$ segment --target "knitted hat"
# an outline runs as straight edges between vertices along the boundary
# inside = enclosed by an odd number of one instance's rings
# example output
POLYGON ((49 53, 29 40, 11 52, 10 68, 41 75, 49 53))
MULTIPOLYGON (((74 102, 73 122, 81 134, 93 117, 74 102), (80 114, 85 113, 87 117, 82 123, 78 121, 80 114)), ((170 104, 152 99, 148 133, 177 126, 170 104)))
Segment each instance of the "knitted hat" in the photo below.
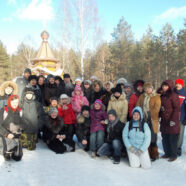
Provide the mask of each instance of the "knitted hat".
POLYGON ((64 94, 62 94, 61 96, 60 94, 60 99, 68 99, 69 98, 68 95, 64 94))
POLYGON ((181 84, 183 88, 184 86, 184 80, 180 79, 176 79, 178 80, 175 80, 175 86, 177 84, 181 84))
POLYGON ((127 83, 124 84, 124 88, 126 88, 130 87, 132 90, 133 88, 132 84, 131 84, 127 82, 127 83))
POLYGON ((108 115, 110 115, 110 114, 116 117, 117 117, 117 114, 115 110, 112 109, 108 111, 108 115))
POLYGON ((90 79, 93 80, 97 80, 99 79, 95 76, 91 76, 90 79))
POLYGON ((63 75, 63 78, 70 78, 70 75, 67 73, 63 75))
POLYGON ((143 87, 144 87, 144 89, 148 88, 152 88, 153 90, 153 86, 152 83, 148 82, 146 82, 143 87))
POLYGON ((28 73, 31 74, 31 69, 27 68, 24 70, 24 73, 28 73))
POLYGON ((91 85, 93 83, 89 80, 85 80, 84 83, 84 84, 88 84, 91 85))
POLYGON ((36 80, 37 82, 37 76, 35 75, 30 75, 28 81, 29 79, 29 83, 31 80, 36 80))
POLYGON ((48 113, 50 115, 54 112, 58 114, 58 112, 57 108, 53 107, 51 107, 48 113))
POLYGON ((102 106, 103 105, 101 100, 99 99, 97 99, 94 103, 94 105, 97 103, 102 106))
POLYGON ((24 91, 25 96, 27 94, 33 94, 34 96, 34 90, 31 88, 26 87, 24 91))
POLYGON ((75 82, 80 81, 78 82, 82 82, 82 79, 79 77, 78 76, 75 80, 75 82))
POLYGON ((77 84, 74 90, 75 91, 82 91, 81 87, 78 85, 77 84))
POLYGON ((90 113, 90 107, 85 105, 83 107, 82 105, 81 112, 82 113, 84 111, 89 111, 90 113))

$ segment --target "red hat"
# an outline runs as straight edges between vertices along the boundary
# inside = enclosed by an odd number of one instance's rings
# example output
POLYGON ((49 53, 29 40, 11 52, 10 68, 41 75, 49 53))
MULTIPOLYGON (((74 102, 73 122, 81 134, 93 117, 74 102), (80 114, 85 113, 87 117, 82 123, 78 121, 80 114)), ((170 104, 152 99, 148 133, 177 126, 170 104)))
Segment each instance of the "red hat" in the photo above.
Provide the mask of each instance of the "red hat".
POLYGON ((183 88, 184 86, 184 81, 181 79, 177 79, 175 82, 175 86, 177 84, 181 84, 183 88))

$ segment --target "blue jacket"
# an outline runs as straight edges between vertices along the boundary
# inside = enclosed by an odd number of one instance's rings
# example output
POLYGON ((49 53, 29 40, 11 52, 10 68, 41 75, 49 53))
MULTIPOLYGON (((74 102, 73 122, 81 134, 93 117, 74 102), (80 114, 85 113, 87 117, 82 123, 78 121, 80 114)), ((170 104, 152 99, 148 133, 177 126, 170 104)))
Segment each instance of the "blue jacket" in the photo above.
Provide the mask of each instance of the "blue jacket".
MULTIPOLYGON (((133 127, 132 128, 129 132, 129 123, 128 121, 123 131, 122 138, 123 136, 123 140, 126 147, 128 150, 131 147, 133 147, 144 152, 147 150, 150 144, 151 140, 151 132, 147 123, 144 123, 144 133, 142 130, 141 132, 139 128, 133 128, 134 127, 139 127, 139 122, 137 121, 133 121, 132 123, 133 127)), ((141 118, 141 122, 143 119, 142 109, 139 107, 135 107, 132 112, 132 115, 136 109, 140 114, 141 118)))

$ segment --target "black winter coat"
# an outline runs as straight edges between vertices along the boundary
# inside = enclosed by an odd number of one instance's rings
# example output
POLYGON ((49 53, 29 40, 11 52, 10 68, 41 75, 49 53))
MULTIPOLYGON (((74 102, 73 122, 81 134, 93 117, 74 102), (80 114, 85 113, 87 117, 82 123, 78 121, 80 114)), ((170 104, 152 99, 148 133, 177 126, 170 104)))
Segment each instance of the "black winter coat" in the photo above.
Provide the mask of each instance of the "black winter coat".
POLYGON ((119 121, 113 126, 115 127, 109 127, 109 123, 107 126, 107 131, 106 129, 107 133, 106 143, 107 141, 107 143, 111 143, 114 139, 117 139, 121 141, 122 143, 122 132, 125 125, 120 121, 119 121))
POLYGON ((79 115, 77 119, 76 132, 77 137, 79 142, 82 142, 82 140, 89 140, 90 132, 90 125, 91 121, 90 117, 88 118, 86 118, 81 115, 79 115))

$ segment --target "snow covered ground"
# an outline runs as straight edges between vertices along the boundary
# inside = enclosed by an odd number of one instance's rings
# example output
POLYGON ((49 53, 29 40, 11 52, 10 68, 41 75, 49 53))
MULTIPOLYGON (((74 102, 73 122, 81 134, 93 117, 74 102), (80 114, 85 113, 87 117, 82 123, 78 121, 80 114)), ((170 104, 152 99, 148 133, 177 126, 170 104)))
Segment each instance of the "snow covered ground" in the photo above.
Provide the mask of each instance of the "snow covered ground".
MULTIPOLYGON (((170 163, 165 160, 160 159, 152 164, 152 168, 148 170, 130 168, 126 159, 123 159, 119 165, 114 165, 108 158, 97 158, 93 159, 85 152, 80 149, 73 153, 67 153, 62 155, 56 154, 49 150, 47 148, 45 144, 41 142, 37 145, 37 151, 30 151, 24 150, 24 155, 21 162, 15 162, 13 161, 5 162, 2 156, 0 159, 0 186, 80 186, 129 186, 146 186, 144 185, 153 186, 186 186, 186 134, 185 136, 185 142, 183 146, 183 155, 174 162, 170 163)), ((159 141, 160 153, 162 153, 161 140, 159 136, 159 141)))

